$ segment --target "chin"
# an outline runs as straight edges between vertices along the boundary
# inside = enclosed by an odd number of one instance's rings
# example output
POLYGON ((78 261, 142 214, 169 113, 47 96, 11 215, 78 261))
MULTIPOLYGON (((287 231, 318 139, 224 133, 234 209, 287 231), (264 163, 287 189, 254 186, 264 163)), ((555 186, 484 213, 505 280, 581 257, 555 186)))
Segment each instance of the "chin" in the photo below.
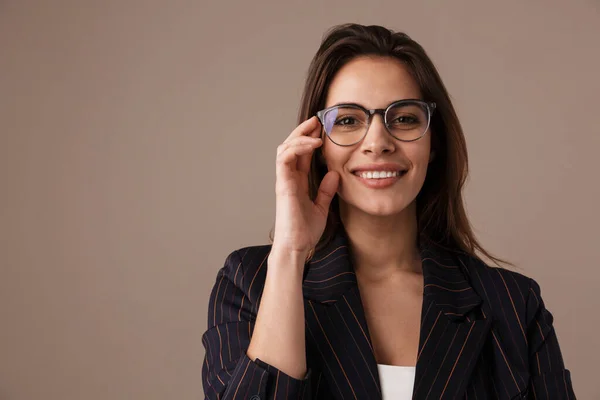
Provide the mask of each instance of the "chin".
POLYGON ((406 205, 402 205, 388 206, 384 205, 380 206, 374 206, 370 205, 372 206, 356 207, 365 213, 373 216, 382 217, 389 217, 400 214, 406 209, 406 205))
POLYGON ((369 215, 379 217, 389 217, 400 214, 410 206, 404 202, 397 201, 374 201, 366 202, 362 201, 350 202, 346 202, 350 209, 369 215))

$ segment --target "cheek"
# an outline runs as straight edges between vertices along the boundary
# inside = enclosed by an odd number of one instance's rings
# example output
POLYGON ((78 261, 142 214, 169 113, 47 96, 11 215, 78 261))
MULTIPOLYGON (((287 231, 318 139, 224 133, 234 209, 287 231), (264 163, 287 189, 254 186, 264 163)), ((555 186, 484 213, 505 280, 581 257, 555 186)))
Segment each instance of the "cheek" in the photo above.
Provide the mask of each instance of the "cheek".
POLYGON ((431 147, 429 138, 426 139, 428 140, 424 140, 420 143, 417 142, 418 145, 408 149, 406 153, 407 156, 415 166, 421 169, 425 167, 426 168, 429 163, 430 159, 430 155, 431 147))
POLYGON ((424 150, 414 155, 412 159, 413 163, 420 169, 423 169, 428 167, 430 159, 430 154, 428 150, 424 150))
POLYGON ((343 168, 349 157, 347 153, 344 148, 338 147, 330 143, 326 143, 323 147, 322 154, 326 162, 328 170, 342 172, 343 168))

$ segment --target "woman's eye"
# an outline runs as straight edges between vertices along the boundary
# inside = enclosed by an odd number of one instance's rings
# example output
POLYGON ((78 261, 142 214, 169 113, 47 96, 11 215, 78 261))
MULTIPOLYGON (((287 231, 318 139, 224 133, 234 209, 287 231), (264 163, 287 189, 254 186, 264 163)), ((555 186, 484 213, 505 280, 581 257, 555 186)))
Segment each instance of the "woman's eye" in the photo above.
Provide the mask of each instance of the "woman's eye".
POLYGON ((401 116, 397 117, 393 120, 392 121, 393 124, 414 124, 418 123, 418 119, 414 117, 410 116, 401 116))
POLYGON ((394 118, 390 123, 390 125, 403 126, 409 126, 418 125, 419 123, 419 118, 415 117, 411 115, 401 115, 399 116, 394 118))
POLYGON ((352 117, 345 117, 341 118, 340 117, 337 121, 336 119, 336 125, 351 125, 355 123, 356 123, 356 119, 352 117))

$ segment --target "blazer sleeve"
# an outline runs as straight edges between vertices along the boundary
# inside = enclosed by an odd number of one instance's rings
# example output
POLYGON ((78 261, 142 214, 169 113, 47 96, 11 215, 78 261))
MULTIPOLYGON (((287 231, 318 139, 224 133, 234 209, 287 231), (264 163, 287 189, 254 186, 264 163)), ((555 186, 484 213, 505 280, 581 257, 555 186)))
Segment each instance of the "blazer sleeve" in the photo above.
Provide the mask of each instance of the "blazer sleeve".
POLYGON ((259 359, 251 360, 246 353, 255 323, 257 306, 252 302, 258 299, 250 299, 245 280, 244 267, 238 251, 234 251, 227 258, 224 267, 218 272, 216 282, 210 295, 208 313, 208 329, 201 338, 206 351, 202 371, 203 388, 206 399, 249 399, 254 400, 277 399, 301 399, 306 400, 310 398, 310 369, 304 379, 300 380, 291 377, 259 359))
POLYGON ((546 309, 540 294, 540 288, 536 281, 531 278, 527 303, 527 322, 529 350, 530 379, 529 392, 530 398, 540 400, 552 400, 559 399, 572 400, 576 399, 573 389, 570 372, 565 367, 553 323, 553 315, 546 309))

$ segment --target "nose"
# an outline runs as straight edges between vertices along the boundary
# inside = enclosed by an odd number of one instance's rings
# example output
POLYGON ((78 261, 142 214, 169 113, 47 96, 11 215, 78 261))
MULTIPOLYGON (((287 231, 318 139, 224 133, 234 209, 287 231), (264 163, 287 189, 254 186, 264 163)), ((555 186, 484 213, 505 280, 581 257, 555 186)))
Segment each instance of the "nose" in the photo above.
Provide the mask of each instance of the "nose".
POLYGON ((366 135, 361 143, 361 150, 366 153, 373 153, 377 155, 385 153, 391 153, 395 151, 395 146, 394 139, 386 128, 383 115, 375 114, 372 119, 367 131, 366 135))

